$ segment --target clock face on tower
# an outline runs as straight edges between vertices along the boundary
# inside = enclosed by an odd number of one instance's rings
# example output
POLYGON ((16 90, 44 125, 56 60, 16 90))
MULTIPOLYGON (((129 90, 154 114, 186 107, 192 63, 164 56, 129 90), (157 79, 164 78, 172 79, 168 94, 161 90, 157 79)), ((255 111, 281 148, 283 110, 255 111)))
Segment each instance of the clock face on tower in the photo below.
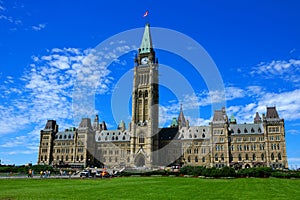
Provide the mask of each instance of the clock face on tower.
POLYGON ((148 57, 143 57, 141 60, 141 64, 147 64, 148 62, 148 57))

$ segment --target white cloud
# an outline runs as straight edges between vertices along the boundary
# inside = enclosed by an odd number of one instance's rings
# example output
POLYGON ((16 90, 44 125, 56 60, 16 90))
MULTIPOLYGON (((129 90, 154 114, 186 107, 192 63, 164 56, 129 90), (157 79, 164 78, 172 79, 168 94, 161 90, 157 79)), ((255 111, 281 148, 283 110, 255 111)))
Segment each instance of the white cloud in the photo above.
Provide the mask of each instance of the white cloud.
POLYGON ((40 24, 32 26, 31 25, 32 30, 37 31, 39 31, 45 28, 46 26, 46 24, 40 24))
POLYGON ((256 66, 251 69, 253 70, 249 73, 254 76, 260 75, 267 79, 273 79, 280 78, 286 81, 294 82, 295 83, 299 83, 300 81, 299 72, 300 74, 300 60, 292 59, 291 59, 287 61, 283 60, 274 60, 270 62, 262 62, 256 66))

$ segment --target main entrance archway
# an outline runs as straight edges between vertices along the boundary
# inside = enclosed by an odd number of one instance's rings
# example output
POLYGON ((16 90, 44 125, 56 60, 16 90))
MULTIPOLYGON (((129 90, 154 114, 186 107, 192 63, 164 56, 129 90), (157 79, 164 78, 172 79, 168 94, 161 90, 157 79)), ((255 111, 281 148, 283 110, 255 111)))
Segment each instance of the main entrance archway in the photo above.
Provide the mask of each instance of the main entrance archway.
POLYGON ((134 163, 136 167, 144 167, 145 165, 145 159, 144 155, 140 154, 136 156, 138 157, 135 158, 135 162, 134 163))

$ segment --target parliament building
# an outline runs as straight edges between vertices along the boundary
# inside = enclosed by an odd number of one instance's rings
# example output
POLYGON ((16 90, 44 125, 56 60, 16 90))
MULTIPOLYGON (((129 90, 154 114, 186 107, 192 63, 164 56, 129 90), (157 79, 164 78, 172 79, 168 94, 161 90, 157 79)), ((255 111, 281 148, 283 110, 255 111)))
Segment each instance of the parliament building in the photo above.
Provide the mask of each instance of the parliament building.
POLYGON ((165 128, 159 128, 158 124, 159 86, 159 64, 153 48, 149 24, 146 24, 142 41, 135 61, 132 94, 132 119, 127 128, 122 120, 116 130, 108 130, 104 121, 100 122, 97 114, 92 122, 90 118, 83 118, 78 126, 60 132, 56 120, 48 120, 44 129, 40 131, 40 141, 38 157, 38 164, 45 164, 60 167, 71 167, 104 166, 108 168, 129 168, 152 169, 164 166, 175 165, 184 165, 214 167, 220 168, 228 165, 236 169, 263 166, 275 168, 288 168, 286 149, 284 119, 280 118, 275 107, 266 107, 266 113, 262 114, 256 113, 252 123, 239 124, 232 114, 229 118, 224 108, 216 110, 209 125, 190 126, 189 121, 185 119, 182 105, 177 118, 173 118, 171 125, 165 128))

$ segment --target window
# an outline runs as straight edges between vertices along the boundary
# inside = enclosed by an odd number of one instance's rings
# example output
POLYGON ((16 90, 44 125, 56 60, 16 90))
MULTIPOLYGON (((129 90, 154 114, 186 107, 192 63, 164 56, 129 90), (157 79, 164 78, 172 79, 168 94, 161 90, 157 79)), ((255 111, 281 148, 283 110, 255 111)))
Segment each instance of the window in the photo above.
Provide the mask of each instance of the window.
POLYGON ((245 127, 244 132, 244 133, 248 133, 248 131, 245 127))
POLYGON ((205 160, 205 157, 202 157, 202 161, 204 164, 205 160))
POLYGON ((253 128, 251 128, 251 133, 254 133, 255 132, 253 128))
POLYGON ((281 153, 278 153, 278 160, 282 160, 281 153))
POLYGON ((258 127, 258 132, 261 133, 262 132, 260 127, 259 129, 258 127))
POLYGON ((215 161, 218 161, 218 154, 215 154, 215 161))
POLYGON ((47 161, 47 155, 45 155, 45 161, 47 161))
POLYGON ((280 149, 280 145, 278 143, 277 145, 277 149, 279 150, 280 149))
POLYGON ((237 133, 241 133, 240 129, 238 127, 237 133))
POLYGON ((245 154, 245 159, 248 160, 249 159, 248 154, 245 154))
POLYGON ((224 154, 222 152, 221 156, 221 160, 224 161, 224 154))
POLYGON ((261 160, 264 161, 264 154, 261 154, 261 160))
POLYGON ((252 159, 254 162, 256 160, 256 156, 257 155, 253 154, 252 159))
POLYGON ((198 157, 196 156, 195 158, 195 162, 198 162, 198 157))
POLYGON ((238 156, 238 161, 242 161, 242 157, 240 153, 238 156))
POLYGON ((188 156, 188 162, 192 161, 190 160, 190 156, 188 156))
POLYGON ((272 153, 271 156, 271 160, 274 160, 274 153, 272 153))
POLYGON ((139 143, 144 143, 145 141, 144 134, 140 134, 139 139, 139 143))
POLYGON ((41 156, 41 161, 43 161, 43 156, 41 156))
POLYGON ((68 159, 68 154, 66 157, 66 161, 68 161, 69 157, 68 159))

